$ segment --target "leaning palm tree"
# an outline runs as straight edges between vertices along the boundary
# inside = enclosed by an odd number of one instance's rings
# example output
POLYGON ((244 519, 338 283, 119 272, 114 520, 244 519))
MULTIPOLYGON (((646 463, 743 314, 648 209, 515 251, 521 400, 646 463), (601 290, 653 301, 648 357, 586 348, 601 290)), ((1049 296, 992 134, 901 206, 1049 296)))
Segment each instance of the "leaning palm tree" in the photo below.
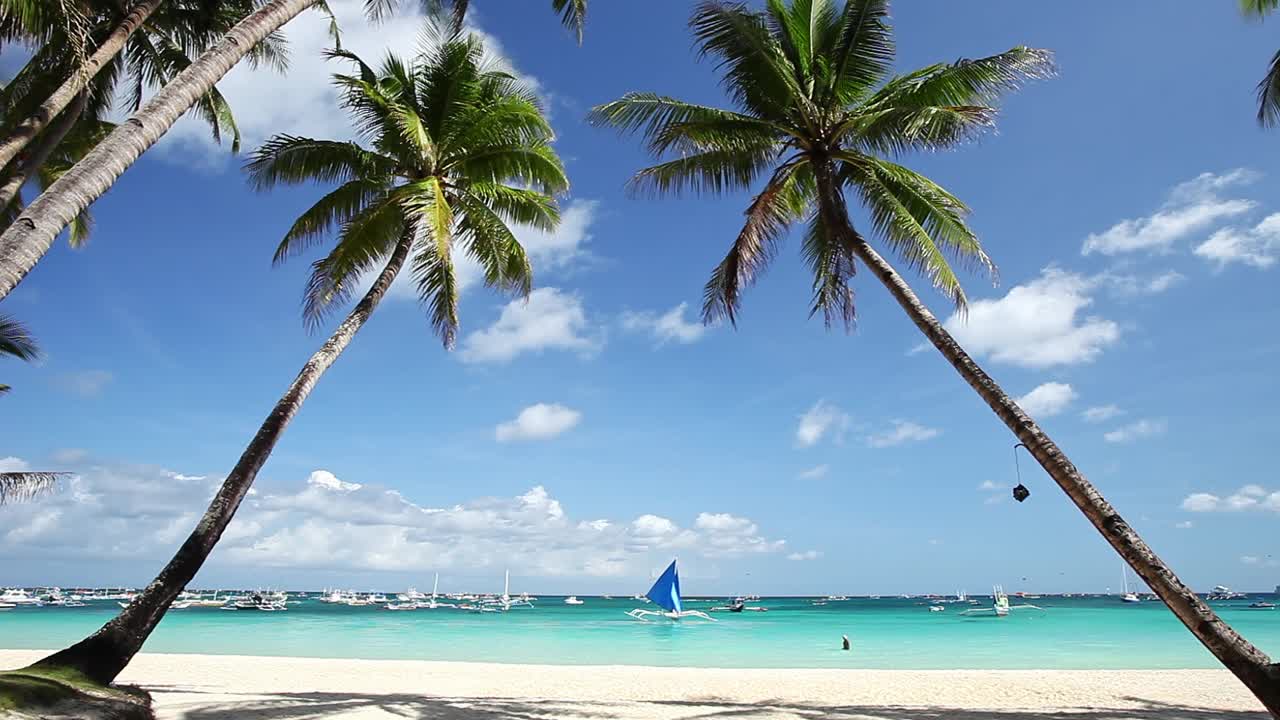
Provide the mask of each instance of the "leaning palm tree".
MULTIPOLYGON (((1264 78, 1258 84, 1256 89, 1259 107, 1257 115, 1257 122, 1267 128, 1280 124, 1280 50, 1273 55, 1264 78)), ((1255 19, 1260 21, 1280 7, 1280 0, 1240 0, 1241 9, 1246 18, 1255 19)))
POLYGON ((487 285, 526 297, 532 284, 529 260, 509 226, 515 223, 552 231, 560 221, 555 195, 568 189, 562 164, 550 144, 553 136, 537 97, 529 86, 485 61, 479 40, 430 27, 421 56, 409 62, 389 56, 377 70, 346 51, 331 55, 355 63, 356 74, 334 76, 345 108, 361 134, 362 143, 277 135, 256 151, 247 167, 253 184, 263 190, 282 184, 334 183, 338 185, 296 220, 274 254, 279 263, 336 235, 333 250, 314 263, 304 298, 304 318, 313 327, 348 300, 366 275, 376 271, 376 279, 346 318, 307 363, 277 403, 225 481, 191 535, 156 578, 123 612, 87 639, 40 662, 43 666, 69 666, 104 684, 114 679, 139 649, 177 595, 195 575, 215 545, 284 430, 323 373, 340 356, 408 263, 437 335, 451 348, 456 335, 458 290, 454 269, 455 245, 481 264, 487 285))
MULTIPOLYGON (((114 131, 80 162, 24 210, 16 221, 0 235, 0 299, 6 297, 47 253, 57 235, 99 197, 201 97, 249 51, 308 7, 323 5, 324 0, 271 0, 244 19, 114 131)), ((551 7, 573 21, 579 33, 585 13, 585 0, 553 0, 551 7)), ((373 18, 381 17, 396 6, 400 0, 365 0, 366 11, 373 18)), ((426 0, 428 7, 444 0, 426 0)))
POLYGON ((937 183, 890 159, 912 151, 948 149, 994 127, 994 101, 1026 80, 1051 75, 1050 54, 1021 46, 991 57, 932 65, 904 75, 889 76, 895 53, 886 0, 768 0, 765 12, 752 12, 742 5, 712 1, 699 3, 690 23, 702 55, 717 58, 734 110, 707 107, 653 94, 633 93, 593 109, 593 122, 643 134, 657 159, 673 158, 637 173, 635 189, 656 192, 700 191, 718 193, 764 185, 746 209, 746 223, 705 287, 704 320, 738 320, 741 294, 765 268, 791 225, 804 223, 802 254, 813 275, 812 312, 850 327, 856 314, 850 280, 860 264, 882 283, 915 324, 1024 445, 1106 539, 1213 654, 1234 672, 1275 713, 1280 713, 1280 668, 1228 626, 1165 565, 1026 413, 961 348, 893 266, 868 241, 869 234, 854 228, 846 204, 848 195, 861 202, 875 239, 963 311, 967 299, 950 262, 994 273, 995 267, 965 220, 969 208, 937 183))

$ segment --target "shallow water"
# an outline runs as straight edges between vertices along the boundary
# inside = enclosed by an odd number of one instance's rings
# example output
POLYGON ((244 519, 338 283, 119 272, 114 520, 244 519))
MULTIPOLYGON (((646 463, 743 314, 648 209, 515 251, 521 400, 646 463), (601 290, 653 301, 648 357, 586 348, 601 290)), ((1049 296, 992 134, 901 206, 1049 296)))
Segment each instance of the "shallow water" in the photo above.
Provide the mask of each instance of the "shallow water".
MULTIPOLYGON (((715 613, 718 623, 696 621, 640 623, 624 615, 636 601, 583 597, 585 604, 571 607, 554 597, 538 600, 537 607, 500 614, 474 614, 448 610, 393 612, 377 607, 350 607, 303 600, 281 613, 190 608, 170 611, 144 649, 149 652, 412 659, 558 664, 623 664, 665 666, 931 669, 973 669, 1214 668, 1218 664, 1159 601, 1126 605, 1113 598, 1043 598, 1012 603, 1034 603, 1044 610, 1018 609, 1005 618, 959 616, 968 605, 949 604, 945 612, 932 612, 918 599, 852 599, 815 607, 810 599, 766 598, 758 603, 770 611, 737 614, 715 613), (839 642, 847 633, 854 650, 842 653, 839 642)), ((0 613, 0 649, 58 648, 89 634, 119 610, 114 602, 97 602, 83 608, 18 608, 0 613)), ((1223 618, 1262 650, 1280 656, 1280 610, 1250 610, 1239 600, 1213 604, 1223 618)), ((686 607, 704 610, 717 602, 692 600, 686 607)), ((1256 594, 1250 600, 1276 597, 1256 594)))

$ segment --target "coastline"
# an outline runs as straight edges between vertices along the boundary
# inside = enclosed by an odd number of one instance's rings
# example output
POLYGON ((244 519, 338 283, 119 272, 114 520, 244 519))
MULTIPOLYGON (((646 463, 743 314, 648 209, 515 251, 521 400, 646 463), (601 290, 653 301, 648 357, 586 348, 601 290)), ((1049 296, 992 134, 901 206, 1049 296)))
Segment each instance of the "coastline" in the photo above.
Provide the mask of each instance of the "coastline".
MULTIPOLYGON (((460 720, 500 718, 614 718, 628 720, 706 717, 795 718, 908 718, 927 714, 969 720, 1049 720, 1062 713, 1076 713, 1083 720, 1171 717, 1200 718, 1232 712, 1237 720, 1267 717, 1256 699, 1225 670, 972 670, 728 669, 616 666, 518 665, 410 660, 365 660, 145 653, 138 656, 119 680, 151 691, 158 718, 165 720, 439 717, 460 720)), ((0 670, 21 667, 47 653, 29 650, 0 650, 0 670)))

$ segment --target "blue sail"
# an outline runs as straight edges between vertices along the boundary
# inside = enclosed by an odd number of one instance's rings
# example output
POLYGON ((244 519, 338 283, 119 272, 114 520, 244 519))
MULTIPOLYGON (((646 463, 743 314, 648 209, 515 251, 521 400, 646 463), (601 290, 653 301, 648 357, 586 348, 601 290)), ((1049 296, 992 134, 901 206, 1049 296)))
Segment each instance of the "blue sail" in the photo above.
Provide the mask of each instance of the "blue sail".
POLYGON ((682 611, 682 605, 679 578, 676 567, 676 561, 674 560, 657 580, 645 596, 665 610, 678 613, 682 611))

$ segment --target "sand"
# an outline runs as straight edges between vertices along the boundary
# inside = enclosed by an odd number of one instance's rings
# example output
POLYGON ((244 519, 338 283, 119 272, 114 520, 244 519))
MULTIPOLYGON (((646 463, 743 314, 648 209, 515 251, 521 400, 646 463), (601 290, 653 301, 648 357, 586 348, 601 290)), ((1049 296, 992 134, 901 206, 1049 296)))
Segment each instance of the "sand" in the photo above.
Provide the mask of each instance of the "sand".
MULTIPOLYGON (((1210 720, 1267 720, 1260 704, 1226 670, 1076 671, 737 670, 606 666, 548 666, 412 661, 324 659, 163 654, 140 654, 119 679, 151 691, 161 720, 298 720, 322 718, 476 720, 606 719, 717 720, 910 720, 1121 720, 1210 720)), ((19 667, 43 655, 36 651, 0 651, 0 669, 19 667)))

